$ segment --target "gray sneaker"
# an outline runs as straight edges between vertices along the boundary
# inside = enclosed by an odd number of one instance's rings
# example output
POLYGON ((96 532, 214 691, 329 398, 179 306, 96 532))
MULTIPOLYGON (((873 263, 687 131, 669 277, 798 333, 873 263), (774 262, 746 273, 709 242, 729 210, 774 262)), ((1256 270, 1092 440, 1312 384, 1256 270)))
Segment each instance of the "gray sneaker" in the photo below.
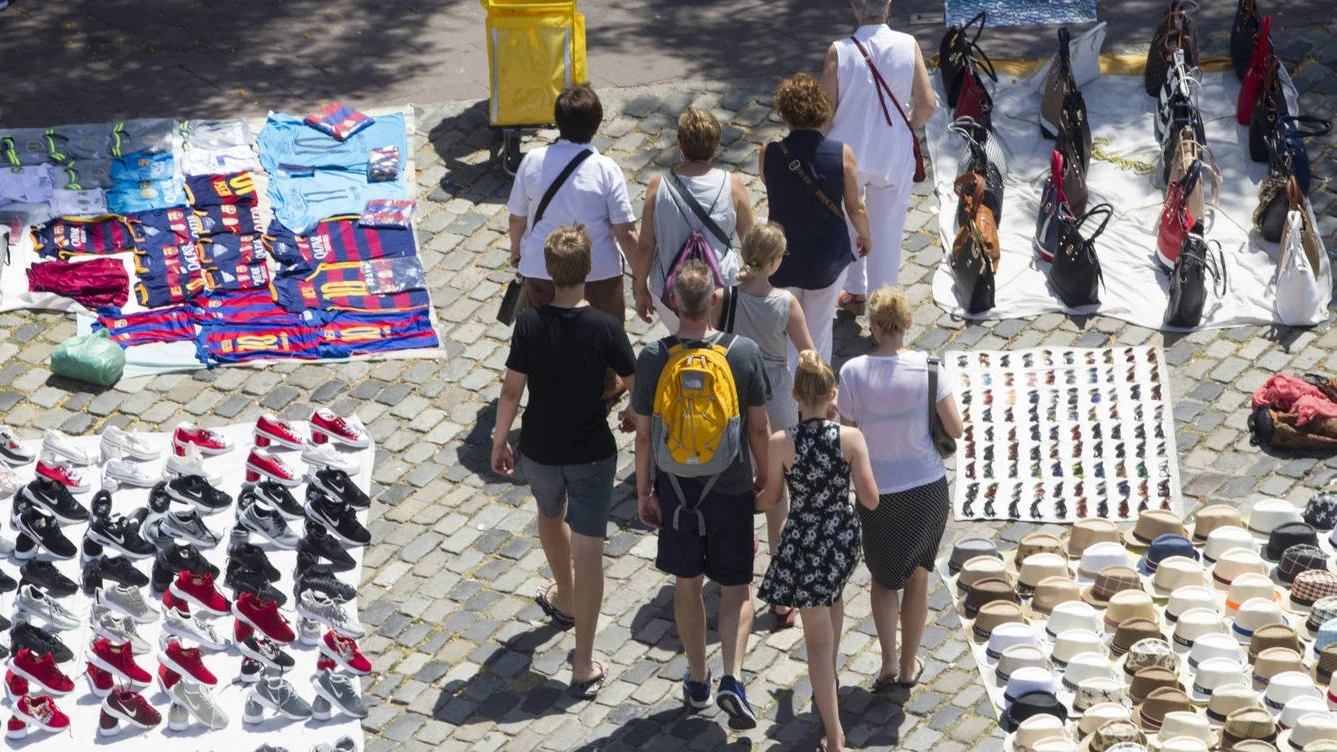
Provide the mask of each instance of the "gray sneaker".
MULTIPOLYGON (((323 698, 336 710, 356 718, 365 718, 368 714, 368 708, 359 691, 354 679, 346 674, 321 669, 312 679, 313 687, 318 697, 323 698)), ((324 720, 330 716, 327 712, 322 718, 319 713, 315 714, 318 720, 324 720)))
POLYGON ((262 677, 252 688, 248 694, 248 709, 243 720, 247 723, 258 723, 263 721, 263 713, 258 715, 251 712, 249 706, 254 703, 262 708, 271 710, 284 717, 295 720, 303 720, 311 717, 312 713, 311 705, 301 697, 287 680, 282 677, 262 677))
POLYGON ((165 611, 163 628, 165 632, 197 642, 200 646, 214 650, 222 650, 227 648, 227 640, 221 637, 210 623, 203 619, 200 614, 185 615, 175 608, 167 608, 165 611))
POLYGON ((147 654, 150 650, 150 644, 137 632, 135 622, 121 613, 113 611, 101 605, 95 604, 91 607, 90 616, 90 626, 96 635, 107 638, 116 644, 131 643, 132 653, 140 655, 147 654))
POLYGON ((94 600, 96 604, 124 614, 138 624, 147 624, 156 621, 160 615, 159 611, 146 600, 140 588, 119 585, 112 583, 106 583, 95 592, 94 600))
POLYGON ((276 546, 285 549, 295 549, 300 537, 289 528, 284 517, 271 507, 259 501, 254 501, 238 514, 238 526, 255 533, 276 546))
POLYGON ((207 526, 194 508, 174 510, 169 512, 162 517, 160 525, 161 534, 170 536, 190 542, 201 548, 214 548, 220 541, 220 537, 207 526))
POLYGON ((37 587, 29 583, 21 585, 15 600, 15 612, 43 622, 51 629, 61 631, 77 629, 81 621, 74 614, 37 587))
POLYGON ((356 744, 350 736, 345 735, 337 739, 333 744, 327 743, 321 743, 316 745, 311 748, 311 752, 356 752, 357 748, 356 744))
POLYGON ((228 718, 218 705, 210 692, 198 683, 182 679, 173 686, 169 693, 174 702, 184 707, 195 720, 211 729, 221 729, 227 726, 228 718))
POLYGON ((297 612, 304 617, 325 624, 341 635, 357 640, 365 635, 365 629, 355 616, 350 614, 343 605, 336 602, 323 592, 315 590, 306 590, 301 592, 296 607, 297 612))

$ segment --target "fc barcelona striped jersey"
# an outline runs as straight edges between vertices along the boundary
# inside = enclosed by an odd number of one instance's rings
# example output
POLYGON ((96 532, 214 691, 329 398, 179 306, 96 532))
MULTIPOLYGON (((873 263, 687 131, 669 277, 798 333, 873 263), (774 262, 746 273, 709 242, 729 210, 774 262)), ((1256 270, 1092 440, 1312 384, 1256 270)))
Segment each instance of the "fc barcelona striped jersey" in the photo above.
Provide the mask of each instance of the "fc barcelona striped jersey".
POLYGON ((274 283, 277 299, 285 309, 298 312, 309 309, 364 311, 372 312, 415 309, 430 305, 430 298, 425 286, 424 274, 419 260, 415 257, 380 259, 358 263, 323 264, 308 275, 295 271, 280 272, 274 283))
POLYGON ((190 308, 177 307, 164 310, 149 311, 125 315, 100 315, 94 324, 94 331, 106 329, 111 339, 125 348, 151 343, 192 340, 197 336, 190 308))
POLYGON ((123 217, 110 214, 84 218, 78 217, 60 217, 32 229, 31 233, 34 246, 38 255, 47 258, 65 258, 79 254, 102 255, 134 250, 136 241, 123 217))
POLYGON ((359 225, 356 217, 336 217, 321 221, 308 235, 295 235, 277 221, 271 222, 266 240, 271 254, 279 263, 312 271, 320 264, 370 261, 378 259, 416 256, 417 250, 412 231, 404 229, 363 227, 359 225))

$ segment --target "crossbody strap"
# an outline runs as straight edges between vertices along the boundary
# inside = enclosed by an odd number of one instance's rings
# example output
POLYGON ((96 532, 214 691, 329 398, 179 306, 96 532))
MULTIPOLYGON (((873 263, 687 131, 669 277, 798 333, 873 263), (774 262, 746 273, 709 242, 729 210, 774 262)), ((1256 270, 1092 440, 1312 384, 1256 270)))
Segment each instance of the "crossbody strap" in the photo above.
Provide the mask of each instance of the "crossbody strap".
POLYGON ((938 358, 930 356, 928 360, 928 418, 930 429, 930 434, 932 433, 933 417, 936 407, 936 396, 940 362, 938 358))
POLYGON ((557 192, 572 174, 593 152, 587 149, 577 154, 563 169, 546 191, 542 197, 535 213, 531 228, 537 226, 541 220, 549 204, 557 192))
POLYGON ((886 121, 889 126, 893 125, 883 94, 890 99, 907 128, 913 131, 901 105, 880 72, 875 65, 869 53, 863 44, 855 36, 849 36, 850 40, 854 43, 869 67, 873 75, 878 93, 879 102, 883 110, 886 121))
MULTIPOLYGON (((729 235, 723 231, 710 215, 709 211, 702 207, 676 173, 670 171, 668 175, 673 187, 672 193, 676 193, 691 210, 706 229, 720 241, 727 250, 731 245, 731 240, 729 235)), ((724 190, 723 187, 710 208, 713 210, 724 190)), ((726 173, 725 180, 725 187, 729 186, 729 177, 726 173)))
POLYGON ((788 162, 787 167, 790 172, 796 175, 813 196, 831 212, 841 220, 846 219, 843 211, 825 192, 806 171, 800 161, 792 152, 782 139, 777 142, 788 162))
POLYGON ((725 286, 723 294, 721 323, 720 328, 723 332, 732 333, 735 326, 739 292, 739 288, 736 286, 725 286))

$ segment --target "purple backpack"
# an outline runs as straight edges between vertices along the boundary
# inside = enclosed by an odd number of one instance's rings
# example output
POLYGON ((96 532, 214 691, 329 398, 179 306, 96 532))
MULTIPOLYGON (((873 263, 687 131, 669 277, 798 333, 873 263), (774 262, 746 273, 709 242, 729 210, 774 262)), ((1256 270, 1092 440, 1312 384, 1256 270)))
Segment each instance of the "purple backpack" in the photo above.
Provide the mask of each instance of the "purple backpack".
MULTIPOLYGON (((667 270, 664 289, 660 298, 662 303, 676 315, 678 311, 673 296, 674 281, 679 267, 686 261, 694 259, 702 261, 711 269, 715 288, 725 288, 725 280, 720 270, 715 251, 700 230, 694 230, 681 247, 667 270)), ((710 215, 695 199, 676 174, 670 171, 665 185, 671 183, 670 198, 677 202, 680 197, 685 201, 692 212, 712 234, 719 238, 727 249, 730 245, 729 236, 711 219, 710 215)))

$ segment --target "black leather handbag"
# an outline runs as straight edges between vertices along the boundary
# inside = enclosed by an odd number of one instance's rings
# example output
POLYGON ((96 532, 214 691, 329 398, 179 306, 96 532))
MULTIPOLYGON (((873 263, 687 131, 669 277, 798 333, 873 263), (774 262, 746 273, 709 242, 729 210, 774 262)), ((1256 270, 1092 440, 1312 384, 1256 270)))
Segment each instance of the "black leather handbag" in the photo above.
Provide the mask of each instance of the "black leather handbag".
POLYGON ((1043 186, 1041 196, 1041 204, 1037 214, 1035 232, 1033 239, 1033 247, 1040 259, 1046 262, 1052 262, 1059 245, 1058 238, 1061 221, 1073 219, 1072 213, 1063 190, 1062 174, 1063 170, 1063 156, 1058 150, 1054 150, 1051 155, 1050 174, 1043 186))
POLYGON ((1164 326, 1190 329, 1200 326, 1208 295, 1207 280, 1210 276, 1214 283, 1214 291, 1218 298, 1224 294, 1227 283, 1224 259, 1218 244, 1214 255, 1203 235, 1203 224, 1199 221, 1186 236, 1170 278, 1169 300, 1164 319, 1164 326))
POLYGON ((1268 140, 1277 130, 1279 118, 1288 115, 1287 103, 1282 93, 1279 78, 1277 74, 1279 62, 1275 55, 1271 60, 1248 124, 1248 141, 1250 158, 1256 162, 1267 162, 1269 158, 1269 149, 1268 140))
POLYGON ((1104 280, 1095 246, 1096 239, 1103 233, 1114 213, 1111 204, 1103 203, 1095 206, 1079 217, 1058 217, 1058 242, 1048 274, 1048 280, 1059 298, 1067 308, 1078 308, 1100 304, 1099 289, 1104 280), (1097 220, 1101 222, 1087 237, 1082 236, 1082 228, 1089 220, 1097 220))
MULTIPOLYGON (((1004 195, 1004 179, 1007 169, 1006 161, 1002 150, 991 131, 980 125, 974 119, 966 117, 956 119, 948 129, 963 138, 966 148, 958 164, 957 177, 970 172, 976 172, 983 176, 985 181, 983 204, 991 210, 996 220, 1000 221, 1004 195)), ((964 225, 962 212, 958 211, 958 226, 964 225)))
POLYGON ((1059 123, 1058 141, 1062 151, 1068 151, 1077 156, 1083 173, 1088 172, 1093 143, 1084 99, 1080 89, 1072 88, 1065 97, 1059 123), (1071 145, 1067 150, 1061 145, 1067 142, 1071 145))
POLYGON ((984 53, 979 49, 977 41, 984 28, 987 16, 987 12, 981 11, 962 26, 950 26, 940 42, 939 57, 939 67, 947 97, 947 105, 953 109, 956 105, 962 79, 968 65, 968 61, 977 51, 982 58, 984 53))
POLYGON ((1240 82, 1244 80, 1260 29, 1260 17, 1254 0, 1239 0, 1232 26, 1229 49, 1232 67, 1240 82))
POLYGON ((1163 137, 1162 150, 1162 182, 1167 184, 1183 128, 1187 126, 1191 128, 1195 142, 1205 147, 1207 144, 1204 125, 1200 111, 1191 98, 1176 94, 1170 101, 1170 117, 1166 131, 1163 137))
POLYGON ((969 314, 980 314, 992 309, 995 304, 995 275, 993 266, 987 254, 985 240, 974 223, 968 219, 962 227, 968 232, 968 236, 959 248, 953 250, 951 261, 956 293, 961 304, 969 314))
POLYGON ((1331 121, 1311 116, 1295 116, 1283 115, 1277 118, 1276 129, 1268 150, 1268 161, 1283 162, 1295 178, 1303 194, 1309 195, 1311 176, 1310 166, 1305 139, 1324 136, 1331 132, 1333 125, 1331 121))

